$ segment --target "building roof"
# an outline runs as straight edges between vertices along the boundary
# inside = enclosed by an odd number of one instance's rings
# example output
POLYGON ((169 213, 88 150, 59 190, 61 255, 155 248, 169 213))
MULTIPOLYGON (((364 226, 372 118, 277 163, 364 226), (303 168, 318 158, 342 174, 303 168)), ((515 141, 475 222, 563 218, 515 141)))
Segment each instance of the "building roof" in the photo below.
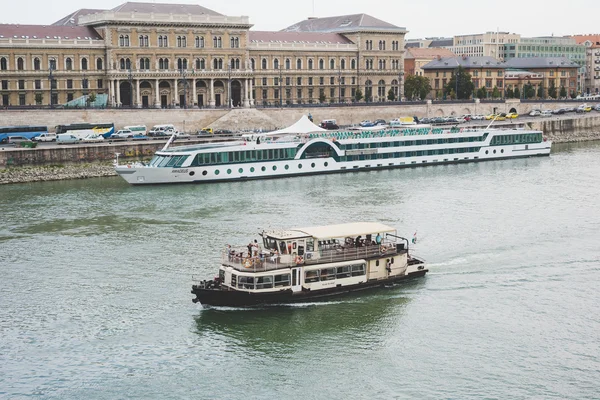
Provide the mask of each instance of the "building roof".
POLYGON ((530 57, 526 58, 511 58, 505 62, 505 67, 508 68, 523 69, 540 68, 544 68, 571 67, 578 68, 579 66, 576 62, 572 61, 565 57, 530 57))
POLYGON ((439 57, 454 57, 457 55, 450 50, 445 48, 408 48, 405 55, 405 59, 428 59, 432 60, 439 57))
POLYGON ((505 68, 505 65, 494 58, 489 56, 479 57, 472 57, 464 56, 462 57, 444 57, 436 59, 427 64, 421 68, 425 70, 432 69, 456 69, 459 65, 466 69, 481 68, 505 68))
POLYGON ((352 44, 353 42, 342 35, 337 33, 321 32, 288 32, 282 31, 278 32, 268 31, 249 31, 249 35, 248 39, 250 43, 254 42, 277 43, 316 43, 339 44, 352 44))
POLYGON ((429 46, 430 47, 446 47, 453 46, 453 38, 443 38, 439 39, 436 39, 432 40, 429 46))
POLYGON ((591 47, 595 48, 600 47, 600 34, 590 34, 588 35, 576 35, 570 36, 579 44, 584 44, 589 43, 589 47, 591 47))
POLYGON ((405 29, 363 13, 364 14, 357 14, 318 18, 311 18, 297 23, 282 30, 283 31, 310 32, 347 32, 351 31, 372 29, 377 30, 389 30, 394 31, 399 30, 404 31, 405 29))
POLYGON ((102 38, 94 28, 84 26, 36 25, 0 24, 0 38, 7 38, 11 37, 18 38, 32 38, 36 39, 47 38, 76 39, 88 39, 101 40, 102 38))
POLYGON ((405 42, 405 47, 406 49, 411 48, 420 48, 420 42, 405 42))
POLYGON ((223 15, 207 8, 193 4, 177 4, 155 3, 133 2, 126 2, 112 9, 111 11, 118 12, 130 12, 147 13, 189 15, 213 15, 218 16, 223 15))
POLYGON ((58 26, 73 26, 77 25, 77 19, 81 16, 92 14, 104 11, 106 11, 101 9, 80 9, 68 15, 52 24, 58 26))

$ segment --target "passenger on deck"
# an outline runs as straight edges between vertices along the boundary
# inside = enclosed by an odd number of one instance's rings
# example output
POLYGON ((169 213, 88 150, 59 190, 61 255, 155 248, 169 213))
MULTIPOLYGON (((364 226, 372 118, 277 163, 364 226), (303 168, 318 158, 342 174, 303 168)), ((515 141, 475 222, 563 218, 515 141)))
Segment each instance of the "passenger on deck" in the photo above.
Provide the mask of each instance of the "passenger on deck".
POLYGON ((361 245, 361 235, 360 235, 356 238, 355 245, 356 247, 360 247, 361 245))

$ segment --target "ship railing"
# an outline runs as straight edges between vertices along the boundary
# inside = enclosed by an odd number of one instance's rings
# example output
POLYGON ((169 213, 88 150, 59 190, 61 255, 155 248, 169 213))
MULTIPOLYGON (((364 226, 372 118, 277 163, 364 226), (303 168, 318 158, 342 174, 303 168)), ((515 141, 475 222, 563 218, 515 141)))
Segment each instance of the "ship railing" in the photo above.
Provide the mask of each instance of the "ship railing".
POLYGON ((321 250, 314 252, 307 252, 304 262, 307 264, 312 264, 336 262, 349 261, 359 259, 371 258, 381 256, 392 256, 399 253, 395 243, 388 243, 390 244, 373 245, 356 247, 354 246, 339 246, 334 248, 321 250))
POLYGON ((296 263, 286 262, 281 260, 281 256, 268 253, 260 249, 257 254, 252 256, 248 254, 247 249, 238 248, 236 249, 232 248, 222 253, 222 265, 231 267, 239 271, 250 272, 257 272, 268 271, 291 267, 296 265, 296 263))

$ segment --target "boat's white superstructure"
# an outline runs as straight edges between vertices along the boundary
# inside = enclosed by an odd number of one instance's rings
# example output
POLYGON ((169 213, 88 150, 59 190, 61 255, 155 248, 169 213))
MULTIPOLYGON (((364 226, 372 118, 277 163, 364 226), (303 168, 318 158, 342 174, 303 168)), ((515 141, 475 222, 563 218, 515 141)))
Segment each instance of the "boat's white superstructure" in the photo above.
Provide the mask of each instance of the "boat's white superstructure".
POLYGON ((471 162, 533 156, 546 156, 550 154, 551 142, 544 139, 541 131, 521 129, 467 128, 439 128, 417 125, 407 128, 391 128, 373 131, 332 131, 313 133, 273 135, 263 134, 246 136, 237 141, 164 148, 147 164, 115 165, 116 172, 131 184, 197 183, 282 177, 323 173, 331 173, 464 162, 471 162))

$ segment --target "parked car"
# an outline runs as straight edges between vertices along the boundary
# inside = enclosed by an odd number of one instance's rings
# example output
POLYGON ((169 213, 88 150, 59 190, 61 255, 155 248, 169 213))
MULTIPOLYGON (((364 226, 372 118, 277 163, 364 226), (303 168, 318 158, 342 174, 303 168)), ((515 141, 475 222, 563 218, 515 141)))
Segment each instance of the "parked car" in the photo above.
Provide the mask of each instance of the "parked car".
POLYGON ((553 110, 552 113, 556 115, 561 115, 566 113, 566 110, 563 108, 558 108, 560 109, 553 110))
POLYGON ((551 117, 552 115, 552 111, 550 110, 542 110, 540 116, 543 117, 551 117))
POLYGON ((385 120, 381 119, 378 119, 374 121, 375 126, 387 125, 387 122, 385 120))
POLYGON ((36 147, 37 143, 24 136, 21 136, 15 135, 13 136, 9 136, 7 141, 7 145, 17 146, 22 147, 32 148, 36 147))
POLYGON ((529 114, 529 116, 530 116, 534 117, 539 116, 541 115, 541 111, 536 109, 532 110, 529 114))
POLYGON ((339 129, 339 125, 338 127, 337 122, 335 119, 328 119, 330 120, 325 120, 321 121, 320 126, 321 128, 329 130, 335 130, 339 129))
POLYGON ((43 133, 31 139, 34 141, 41 142, 55 142, 57 137, 55 133, 43 133))
POLYGON ((484 120, 486 116, 478 114, 472 116, 472 120, 484 120))
POLYGON ((595 111, 600 111, 600 104, 597 104, 594 108, 595 111))
POLYGON ((362 120, 359 125, 362 127, 371 127, 375 125, 374 123, 369 120, 362 120))
POLYGON ((152 128, 148 133, 148 136, 163 136, 172 135, 172 132, 176 130, 173 124, 163 124, 161 125, 157 125, 152 128))
POLYGON ((146 135, 147 133, 147 127, 143 125, 138 125, 134 126, 126 126, 122 129, 131 131, 135 134, 133 135, 146 135))
POLYGON ((507 114, 506 113, 506 118, 509 119, 514 119, 518 118, 519 114, 515 112, 511 112, 507 114))
POLYGON ((78 143, 81 141, 78 137, 71 134, 58 134, 57 137, 56 143, 59 144, 73 144, 78 143))
POLYGON ((196 133, 199 135, 211 135, 215 133, 212 128, 203 128, 196 133))
POLYGON ((470 114, 467 114, 463 115, 459 118, 461 119, 465 122, 468 122, 472 120, 473 119, 471 115, 470 114))
POLYGON ((110 138, 133 138, 134 134, 131 130, 125 129, 124 129, 116 132, 111 135, 110 138))
POLYGON ((221 134, 225 135, 229 134, 233 134, 234 133, 230 130, 224 129, 219 129, 214 131, 214 134, 221 134))
POLYGON ((593 109, 590 106, 586 105, 581 105, 577 108, 576 112, 579 113, 589 112, 593 109))
POLYGON ((102 135, 98 134, 90 134, 81 140, 82 142, 87 143, 93 143, 102 142, 104 141, 104 137, 102 135))

